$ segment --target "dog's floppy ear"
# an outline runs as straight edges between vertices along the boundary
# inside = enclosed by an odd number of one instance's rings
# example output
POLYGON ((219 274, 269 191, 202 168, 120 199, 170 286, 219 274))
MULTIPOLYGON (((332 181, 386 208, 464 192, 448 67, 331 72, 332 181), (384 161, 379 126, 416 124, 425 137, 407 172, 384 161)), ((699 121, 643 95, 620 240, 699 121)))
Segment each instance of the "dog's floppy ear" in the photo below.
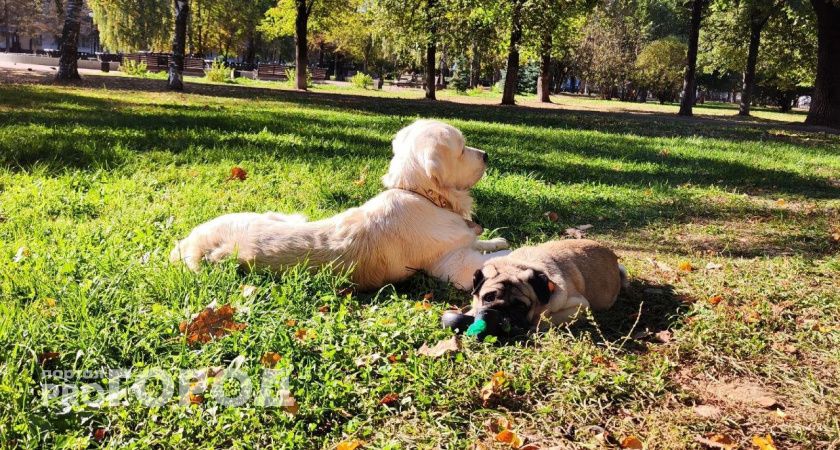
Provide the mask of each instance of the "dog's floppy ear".
POLYGON ((475 295, 479 292, 481 287, 485 283, 485 278, 483 273, 481 269, 479 269, 474 273, 473 282, 473 288, 471 294, 475 295))
POLYGON ((546 274, 540 271, 534 271, 534 273, 528 280, 528 282, 533 289, 540 303, 544 304, 548 303, 551 295, 556 289, 556 284, 549 280, 546 274))

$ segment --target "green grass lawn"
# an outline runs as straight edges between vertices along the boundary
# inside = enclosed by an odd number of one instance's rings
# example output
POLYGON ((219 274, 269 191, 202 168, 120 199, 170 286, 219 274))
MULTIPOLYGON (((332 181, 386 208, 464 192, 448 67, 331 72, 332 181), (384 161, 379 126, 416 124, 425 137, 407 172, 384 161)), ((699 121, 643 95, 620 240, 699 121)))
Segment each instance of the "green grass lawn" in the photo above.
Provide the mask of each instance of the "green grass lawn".
MULTIPOLYGON (((599 101, 572 99, 562 110, 434 102, 354 90, 304 93, 240 86, 191 85, 189 94, 132 91, 124 79, 89 77, 85 88, 0 84, 0 447, 333 448, 341 441, 360 438, 368 448, 501 448, 487 422, 508 417, 513 431, 542 448, 600 448, 636 435, 648 448, 698 448, 695 438, 720 433, 748 449, 754 436, 771 434, 779 448, 826 448, 840 437, 840 136, 810 131, 767 118, 758 123, 674 117, 655 105, 648 111, 599 111, 599 101), (285 274, 239 273, 232 264, 206 268, 197 275, 167 262, 172 244, 204 220, 234 211, 301 212, 316 220, 360 204, 380 191, 394 132, 418 117, 437 117, 462 129, 469 144, 489 151, 491 170, 475 189, 477 220, 492 234, 506 237, 516 246, 562 238, 567 227, 592 223, 588 236, 616 248, 633 281, 614 308, 517 344, 464 341, 463 351, 437 359, 417 354, 420 346, 450 336, 439 327, 439 316, 450 304, 465 305, 469 297, 423 275, 375 293, 346 294, 342 277, 296 270, 285 274), (146 407, 130 399, 125 404, 69 406, 41 398, 40 384, 60 382, 54 371, 160 367, 167 372, 228 365, 238 360, 256 382, 262 372, 261 359, 269 351, 281 356, 276 368, 289 372, 289 388, 301 407, 295 416, 275 408, 220 406, 211 392, 198 404, 146 407), (245 329, 196 347, 188 345, 178 325, 213 302, 234 305, 245 329), (478 392, 497 370, 508 376, 499 396, 484 404, 478 392), (226 180, 235 165, 248 171, 246 181, 226 180), (385 405, 380 401, 393 392, 397 400, 385 405), (432 292, 431 308, 421 303, 432 292)), ((163 81, 145 80, 158 91, 163 81)))

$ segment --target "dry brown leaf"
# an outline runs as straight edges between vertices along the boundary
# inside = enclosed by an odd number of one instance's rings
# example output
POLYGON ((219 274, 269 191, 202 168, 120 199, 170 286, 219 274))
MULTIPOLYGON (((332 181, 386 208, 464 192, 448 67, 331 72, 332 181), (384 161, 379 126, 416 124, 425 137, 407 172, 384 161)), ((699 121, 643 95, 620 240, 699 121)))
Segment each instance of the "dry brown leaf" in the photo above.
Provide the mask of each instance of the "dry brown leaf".
POLYGON ((518 449, 522 446, 523 442, 522 438, 518 434, 508 429, 506 429, 499 432, 495 437, 496 441, 500 442, 507 443, 511 448, 518 449))
POLYGON ((559 220, 559 216, 556 212, 550 211, 547 212, 543 214, 548 220, 552 222, 556 222, 559 220))
POLYGON ((770 434, 763 436, 752 436, 752 444, 760 450, 777 450, 777 448, 770 434))
POLYGON ((529 443, 519 448, 519 450, 541 450, 541 446, 535 443, 529 443))
POLYGON ((671 331, 669 330, 663 330, 658 332, 654 335, 656 339, 660 342, 665 344, 669 343, 673 340, 673 336, 671 331))
POLYGON ((724 298, 720 295, 716 295, 709 297, 708 302, 713 305, 718 305, 723 299, 724 298))
POLYGON ((325 314, 329 313, 330 309, 331 308, 327 305, 324 305, 318 308, 318 312, 321 314, 325 314))
POLYGON ((438 358, 448 353, 453 353, 461 350, 461 343, 457 336, 454 336, 440 341, 430 348, 424 343, 418 351, 418 355, 428 356, 434 358, 438 358))
POLYGON ((631 435, 626 437, 621 441, 620 446, 623 449, 627 449, 642 450, 644 446, 641 440, 635 436, 631 435))
POLYGON ((299 340, 304 341, 311 338, 315 337, 315 333, 313 330, 309 330, 305 328, 300 328, 295 331, 295 333, 294 337, 299 340))
POLYGON ((717 433, 710 433, 705 437, 695 436, 694 440, 701 444, 711 448, 726 450, 730 450, 736 448, 737 446, 734 440, 723 434, 717 433))
POLYGON ((107 437, 108 433, 108 432, 105 428, 97 427, 93 432, 93 439, 97 442, 101 442, 107 437))
POLYGON ((295 398, 290 393, 288 390, 281 391, 282 399, 282 407, 284 411, 292 415, 296 415, 299 411, 300 407, 295 398))
POLYGON ((357 439, 353 439, 348 441, 343 441, 337 444, 336 450, 356 450, 364 445, 364 441, 357 439))
POLYGON ((485 424, 488 430, 495 434, 503 430, 508 429, 513 427, 513 422, 510 418, 506 417, 496 417, 486 420, 485 424))
POLYGON ((262 356, 260 361, 263 366, 269 368, 274 368, 279 361, 280 361, 281 357, 278 353, 274 352, 265 352, 262 356))
POLYGON ((396 393, 392 392, 387 394, 380 399, 379 404, 389 406, 395 403, 399 400, 399 395, 396 393))
POLYGON ((185 321, 179 324, 180 331, 186 336, 188 344, 192 345, 209 342, 214 338, 218 338, 235 331, 240 331, 248 326, 247 324, 235 322, 233 318, 236 310, 229 304, 216 308, 210 305, 202 311, 189 322, 185 321))
POLYGON ((705 418, 711 419, 718 418, 721 414, 721 410, 717 407, 710 405, 697 405, 693 407, 694 413, 699 416, 705 418))
POLYGON ((237 166, 231 167, 230 174, 228 180, 234 180, 245 181, 247 177, 247 172, 242 168, 237 166))
POLYGON ((297 320, 293 319, 288 319, 290 320, 286 320, 285 325, 288 327, 293 327, 297 325, 297 320))
POLYGON ((424 294, 423 298, 425 302, 426 301, 430 301, 434 299, 434 292, 431 292, 424 294))

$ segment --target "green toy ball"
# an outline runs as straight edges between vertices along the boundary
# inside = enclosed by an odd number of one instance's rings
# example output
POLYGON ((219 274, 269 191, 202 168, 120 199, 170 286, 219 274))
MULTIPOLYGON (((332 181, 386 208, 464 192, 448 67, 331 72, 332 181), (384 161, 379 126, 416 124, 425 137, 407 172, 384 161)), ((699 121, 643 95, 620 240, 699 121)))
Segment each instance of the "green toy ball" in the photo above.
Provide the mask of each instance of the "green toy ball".
POLYGON ((468 327, 465 333, 468 336, 477 336, 483 333, 487 329, 487 325, 486 321, 482 318, 478 318, 468 327))

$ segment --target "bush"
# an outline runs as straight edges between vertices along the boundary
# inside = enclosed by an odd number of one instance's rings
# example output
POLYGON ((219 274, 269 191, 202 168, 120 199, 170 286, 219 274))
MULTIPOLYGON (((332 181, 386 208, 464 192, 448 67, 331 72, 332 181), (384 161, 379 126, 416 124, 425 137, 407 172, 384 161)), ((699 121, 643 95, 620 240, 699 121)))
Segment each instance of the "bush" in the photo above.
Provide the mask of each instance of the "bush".
POLYGON ((658 98, 661 103, 674 101, 678 96, 682 86, 684 69, 687 52, 687 45, 675 37, 669 37, 654 41, 645 46, 639 54, 636 61, 636 80, 639 86, 650 91, 658 98))
POLYGON ((149 74, 146 62, 139 62, 131 60, 125 60, 121 65, 120 70, 124 73, 128 75, 145 77, 149 74))
MULTIPOLYGON (((288 87, 292 88, 296 88, 296 68, 286 68, 285 72, 287 79, 286 83, 288 87)), ((307 87, 312 87, 312 76, 311 72, 307 69, 306 78, 306 83, 307 87)))
POLYGON ((211 67, 205 70, 205 77, 208 81, 217 82, 221 83, 229 80, 229 70, 225 64, 221 59, 217 59, 211 63, 211 67))
POLYGON ((368 87, 373 85, 373 79, 371 75, 365 74, 361 72, 357 72, 356 74, 352 76, 350 80, 353 85, 359 88, 368 89, 368 87))
MULTIPOLYGON (((519 66, 516 93, 519 94, 536 94, 537 81, 539 77, 539 63, 528 63, 519 66)), ((503 92, 505 83, 506 71, 502 71, 502 77, 499 82, 495 85, 493 92, 503 92)))

